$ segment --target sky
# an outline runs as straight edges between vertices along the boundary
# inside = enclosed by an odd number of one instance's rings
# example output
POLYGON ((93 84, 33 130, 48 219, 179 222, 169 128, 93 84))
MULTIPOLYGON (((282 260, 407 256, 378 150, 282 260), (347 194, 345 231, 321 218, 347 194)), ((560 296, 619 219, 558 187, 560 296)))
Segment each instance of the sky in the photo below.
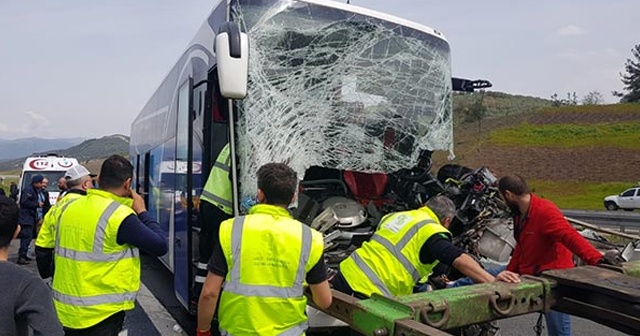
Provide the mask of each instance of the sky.
MULTIPOLYGON (((56 138, 76 137, 95 138, 113 134, 129 135, 131 123, 182 53, 218 0, 109 0, 97 1, 75 0, 0 0, 0 138, 11 139, 27 137, 56 138)), ((352 0, 351 4, 387 13, 426 25, 443 33, 451 46, 453 75, 458 77, 488 79, 495 85, 491 90, 548 98, 556 92, 563 98, 569 92, 576 92, 579 98, 591 91, 600 91, 608 103, 616 102, 610 91, 623 89, 619 74, 634 45, 640 43, 640 0, 541 0, 537 1, 497 0, 478 1, 470 0, 447 1, 419 0, 352 0)))

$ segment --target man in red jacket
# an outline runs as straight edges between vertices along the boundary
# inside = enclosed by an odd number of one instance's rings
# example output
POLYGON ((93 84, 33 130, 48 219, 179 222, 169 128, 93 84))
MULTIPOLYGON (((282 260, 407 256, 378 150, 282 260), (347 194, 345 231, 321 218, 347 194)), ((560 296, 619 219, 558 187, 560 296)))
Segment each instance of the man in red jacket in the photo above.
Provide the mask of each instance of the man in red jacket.
MULTIPOLYGON (((597 250, 570 225, 558 208, 554 204, 531 193, 525 180, 517 175, 508 175, 501 178, 498 183, 499 192, 512 212, 514 221, 514 237, 518 241, 506 270, 520 274, 537 275, 546 270, 570 268, 574 267, 572 253, 581 258, 586 264, 593 265, 600 263, 607 263, 602 254, 597 250)), ((571 324, 570 315, 555 311, 551 311, 545 314, 549 336, 571 335, 571 324)), ((500 279, 501 275, 496 278, 500 279)))

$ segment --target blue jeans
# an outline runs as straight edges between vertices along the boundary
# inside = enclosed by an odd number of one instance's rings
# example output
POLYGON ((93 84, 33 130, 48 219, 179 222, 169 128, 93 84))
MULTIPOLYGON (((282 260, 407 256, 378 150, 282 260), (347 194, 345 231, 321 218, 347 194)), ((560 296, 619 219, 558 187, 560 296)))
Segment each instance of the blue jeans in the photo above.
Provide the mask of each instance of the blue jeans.
MULTIPOLYGON (((467 277, 463 278, 461 278, 452 282, 448 284, 447 283, 447 288, 452 288, 470 285, 475 284, 475 282, 471 279, 467 277)), ((497 266, 489 267, 485 269, 488 273, 495 277, 495 276, 506 269, 506 265, 502 266, 503 265, 499 265, 497 266)))
POLYGON ((568 314, 552 310, 545 314, 546 323, 548 331, 548 336, 571 336, 571 316, 568 314))

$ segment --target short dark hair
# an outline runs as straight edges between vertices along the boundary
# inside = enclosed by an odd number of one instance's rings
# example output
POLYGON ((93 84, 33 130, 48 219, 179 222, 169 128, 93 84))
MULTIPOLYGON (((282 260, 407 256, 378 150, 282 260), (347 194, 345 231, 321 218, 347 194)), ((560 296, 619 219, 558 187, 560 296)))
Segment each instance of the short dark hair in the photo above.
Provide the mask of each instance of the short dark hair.
POLYGON ((119 155, 112 155, 105 160, 102 165, 100 171, 99 182, 101 189, 114 189, 120 187, 128 179, 133 177, 133 165, 125 158, 119 155))
POLYGON ((297 173, 284 163, 269 163, 260 167, 257 173, 258 183, 258 187, 264 194, 266 199, 264 203, 274 205, 288 205, 295 194, 298 182, 297 179, 297 173))
POLYGON ((10 199, 5 196, 0 196, 0 248, 5 248, 10 245, 14 233, 18 224, 19 213, 19 209, 17 205, 14 201, 10 199))
POLYGON ((498 182, 498 188, 501 193, 504 193, 505 191, 509 191, 518 196, 524 195, 530 193, 530 190, 524 178, 519 175, 515 174, 513 175, 507 175, 501 178, 498 182))
POLYGON ((453 201, 447 197, 443 195, 438 195, 431 198, 430 197, 424 205, 431 209, 438 218, 439 221, 441 222, 448 218, 452 219, 455 215, 456 209, 455 205, 453 201))

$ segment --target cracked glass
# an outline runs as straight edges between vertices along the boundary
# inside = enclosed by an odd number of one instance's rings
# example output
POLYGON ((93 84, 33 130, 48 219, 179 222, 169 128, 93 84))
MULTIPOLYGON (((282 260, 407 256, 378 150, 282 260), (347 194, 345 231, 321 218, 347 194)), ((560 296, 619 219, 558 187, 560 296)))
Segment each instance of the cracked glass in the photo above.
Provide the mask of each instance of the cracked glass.
POLYGON ((258 167, 269 162, 287 162, 302 178, 307 167, 316 166, 371 173, 387 173, 414 166, 421 150, 447 150, 452 157, 451 80, 449 43, 435 34, 376 17, 351 12, 346 9, 320 5, 318 1, 287 1, 241 0, 231 2, 231 18, 239 23, 250 39, 249 89, 247 97, 238 103, 237 142, 242 195, 255 195, 255 177, 258 167))

